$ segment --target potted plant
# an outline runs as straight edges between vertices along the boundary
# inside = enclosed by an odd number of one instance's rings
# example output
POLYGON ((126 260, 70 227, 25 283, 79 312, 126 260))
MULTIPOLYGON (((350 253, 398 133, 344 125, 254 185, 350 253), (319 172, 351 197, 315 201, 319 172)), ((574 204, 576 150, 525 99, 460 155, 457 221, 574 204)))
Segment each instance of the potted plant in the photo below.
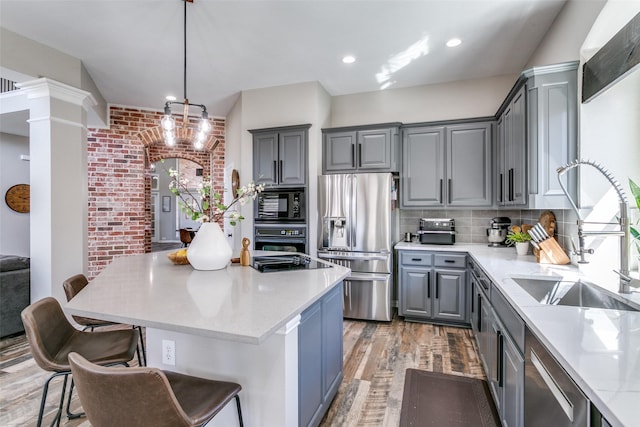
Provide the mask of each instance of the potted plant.
POLYGON ((531 240, 531 236, 526 232, 522 231, 521 227, 517 226, 512 226, 506 237, 505 243, 509 246, 515 245, 517 254, 520 255, 527 255, 529 248, 529 243, 531 240))

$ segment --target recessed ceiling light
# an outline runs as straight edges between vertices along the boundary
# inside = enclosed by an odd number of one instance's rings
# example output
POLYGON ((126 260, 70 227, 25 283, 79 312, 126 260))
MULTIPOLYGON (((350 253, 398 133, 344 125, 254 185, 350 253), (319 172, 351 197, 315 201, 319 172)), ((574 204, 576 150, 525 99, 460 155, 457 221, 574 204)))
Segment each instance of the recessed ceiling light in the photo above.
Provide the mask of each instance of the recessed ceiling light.
POLYGON ((175 101, 176 99, 176 97, 172 95, 168 95, 167 97, 166 95, 166 100, 169 101, 175 101))
POLYGON ((350 64, 355 62, 355 57, 350 55, 349 55, 342 57, 342 62, 346 64, 350 64))
POLYGON ((446 42, 446 46, 449 47, 454 47, 459 46, 462 42, 460 39, 456 38, 452 38, 446 42))

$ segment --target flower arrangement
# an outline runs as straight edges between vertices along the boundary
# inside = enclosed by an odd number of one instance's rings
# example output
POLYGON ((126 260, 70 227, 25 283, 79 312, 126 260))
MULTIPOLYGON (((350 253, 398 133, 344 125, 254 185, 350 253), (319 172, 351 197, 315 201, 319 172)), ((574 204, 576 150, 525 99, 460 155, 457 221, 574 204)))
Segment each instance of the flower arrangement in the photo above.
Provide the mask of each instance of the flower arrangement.
POLYGON ((222 195, 213 191, 213 184, 211 180, 204 179, 200 182, 193 184, 186 178, 181 176, 177 170, 170 168, 167 173, 171 180, 169 186, 170 191, 179 198, 178 204, 182 212, 186 214, 191 220, 197 221, 202 223, 207 222, 217 222, 227 215, 230 224, 234 226, 240 221, 245 218, 236 210, 230 211, 233 206, 239 204, 244 206, 249 199, 254 200, 258 194, 264 190, 264 184, 257 185, 252 181, 237 190, 233 200, 227 206, 223 202, 222 195), (197 195, 191 192, 195 187, 197 195))

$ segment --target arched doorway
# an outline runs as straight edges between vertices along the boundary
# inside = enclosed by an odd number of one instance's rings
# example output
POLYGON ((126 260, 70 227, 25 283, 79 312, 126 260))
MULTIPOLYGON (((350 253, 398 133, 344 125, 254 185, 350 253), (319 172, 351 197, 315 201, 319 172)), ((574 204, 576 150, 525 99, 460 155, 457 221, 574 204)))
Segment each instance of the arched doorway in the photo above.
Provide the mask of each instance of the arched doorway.
MULTIPOLYGON (((151 215, 151 234, 152 250, 172 249, 181 245, 179 230, 184 229, 196 231, 200 227, 200 223, 192 219, 181 210, 181 203, 193 203, 192 197, 198 194, 198 188, 202 183, 204 171, 202 165, 187 159, 177 158, 166 158, 151 164, 151 197, 150 201, 151 215), (171 180, 169 176, 169 170, 176 170, 187 183, 189 192, 181 192, 181 198, 170 192, 169 185, 171 180)), ((201 203, 200 198, 196 202, 201 203)))

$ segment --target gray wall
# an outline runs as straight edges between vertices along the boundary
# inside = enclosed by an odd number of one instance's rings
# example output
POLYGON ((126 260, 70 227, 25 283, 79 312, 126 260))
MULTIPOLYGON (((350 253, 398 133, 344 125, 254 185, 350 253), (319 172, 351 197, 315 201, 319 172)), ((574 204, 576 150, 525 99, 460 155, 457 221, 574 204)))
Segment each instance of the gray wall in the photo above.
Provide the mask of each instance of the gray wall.
POLYGON ((17 184, 30 184, 29 161, 21 160, 20 155, 29 155, 29 138, 21 136, 0 133, 0 191, 3 197, 0 208, 0 254, 11 255, 30 256, 30 213, 17 213, 10 209, 4 201, 4 196, 10 187, 17 184))

